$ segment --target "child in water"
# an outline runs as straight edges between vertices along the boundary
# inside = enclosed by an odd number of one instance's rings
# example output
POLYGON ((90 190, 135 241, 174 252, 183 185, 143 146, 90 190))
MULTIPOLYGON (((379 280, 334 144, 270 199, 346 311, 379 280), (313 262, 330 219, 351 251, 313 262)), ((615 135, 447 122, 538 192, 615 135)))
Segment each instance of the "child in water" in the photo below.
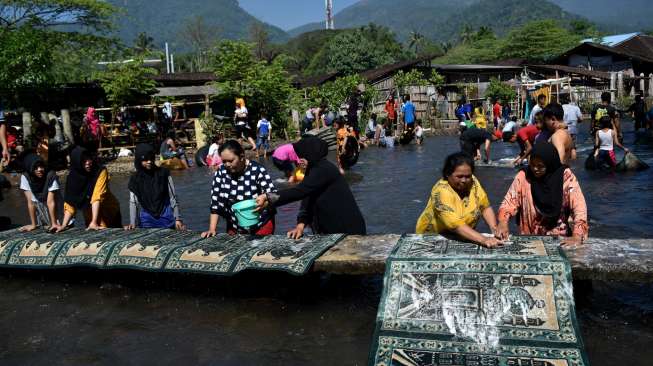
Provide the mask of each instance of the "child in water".
POLYGON ((213 137, 212 143, 209 148, 206 160, 207 165, 212 168, 218 168, 222 163, 219 152, 219 147, 223 144, 224 140, 224 136, 222 133, 218 133, 217 135, 213 137))
POLYGON ((612 128, 612 119, 608 116, 600 118, 600 125, 601 129, 597 131, 595 138, 595 151, 594 155, 597 165, 601 166, 604 164, 609 165, 611 169, 615 169, 617 165, 616 158, 614 151, 614 144, 623 149, 626 154, 630 151, 620 143, 616 133, 612 128))
POLYGON ((423 141, 423 137, 424 129, 423 130, 421 121, 418 121, 416 122, 417 126, 415 130, 415 136, 417 145, 422 145, 423 141))
POLYGON ((259 156, 262 148, 263 150, 263 157, 267 159, 267 153, 270 148, 269 144, 271 136, 271 131, 272 127, 270 122, 267 120, 265 115, 261 115, 261 119, 257 122, 257 141, 256 145, 257 153, 257 159, 259 156))

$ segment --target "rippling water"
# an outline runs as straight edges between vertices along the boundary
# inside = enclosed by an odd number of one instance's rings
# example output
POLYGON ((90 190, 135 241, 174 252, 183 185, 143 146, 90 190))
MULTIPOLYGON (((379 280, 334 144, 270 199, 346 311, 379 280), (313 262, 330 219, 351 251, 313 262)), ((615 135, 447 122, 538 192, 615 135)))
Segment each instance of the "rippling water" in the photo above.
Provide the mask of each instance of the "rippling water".
MULTIPOLYGON (((313 274, 300 278, 279 274, 250 273, 229 278, 123 272, 68 271, 0 272, 0 364, 121 364, 292 365, 365 365, 371 340, 382 281, 381 276, 360 277, 313 274)), ((455 137, 433 137, 426 140, 425 145, 382 149, 371 148, 364 151, 360 162, 347 176, 367 222, 369 233, 391 233, 412 232, 446 155, 457 150, 458 143, 455 137)), ((595 365, 650 365, 653 356, 653 285, 644 285, 594 282, 592 290, 577 287, 578 315, 591 363, 595 365)), ((591 236, 612 238, 651 237, 653 233, 649 220, 653 211, 652 172, 621 174, 584 171, 582 163, 592 145, 582 142, 579 160, 572 166, 581 183, 589 206, 591 236)), ((186 223, 194 230, 204 230, 208 221, 210 175, 203 168, 174 174, 186 223)), ((512 180, 516 171, 503 168, 478 168, 477 174, 496 209, 512 180)), ((0 205, 2 212, 19 224, 27 221, 20 192, 13 190, 0 205)), ((653 166, 653 150, 648 143, 634 144, 636 135, 630 130, 626 135, 626 144, 641 158, 653 166)), ((293 226, 298 204, 282 207, 277 219, 279 233, 293 226)), ((127 202, 126 177, 114 177, 110 186, 121 202, 127 202)), ((492 145, 495 159, 516 155, 516 147, 499 143, 492 145)), ((282 175, 266 162, 276 179, 282 175)), ((127 219, 128 207, 123 205, 123 219, 127 219)))

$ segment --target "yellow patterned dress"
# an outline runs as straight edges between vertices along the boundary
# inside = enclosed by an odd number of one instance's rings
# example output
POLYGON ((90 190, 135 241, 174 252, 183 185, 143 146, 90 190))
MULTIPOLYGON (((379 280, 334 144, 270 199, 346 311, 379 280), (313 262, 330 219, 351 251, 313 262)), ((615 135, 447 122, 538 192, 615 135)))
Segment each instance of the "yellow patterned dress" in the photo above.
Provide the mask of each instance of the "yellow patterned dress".
POLYGON ((473 185, 469 194, 466 198, 461 198, 445 179, 440 180, 433 188, 427 206, 419 218, 416 227, 416 234, 435 234, 452 231, 463 225, 467 225, 474 228, 477 224, 482 215, 483 211, 490 206, 490 202, 486 193, 476 178, 477 177, 473 177, 473 185))

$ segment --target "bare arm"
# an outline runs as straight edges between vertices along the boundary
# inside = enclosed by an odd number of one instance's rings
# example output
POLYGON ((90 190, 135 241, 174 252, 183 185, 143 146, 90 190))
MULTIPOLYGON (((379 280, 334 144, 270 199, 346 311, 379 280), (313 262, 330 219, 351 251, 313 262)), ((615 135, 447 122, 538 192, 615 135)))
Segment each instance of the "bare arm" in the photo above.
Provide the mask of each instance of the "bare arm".
POLYGON ((56 192, 48 192, 47 199, 47 204, 48 212, 50 217, 51 227, 56 227, 58 223, 56 216, 56 192))
POLYGON ((483 218, 493 233, 496 232, 497 226, 497 221, 496 216, 492 208, 493 207, 487 207, 482 213, 483 218))
POLYGON ((24 191, 24 193, 27 203, 28 212, 31 224, 32 230, 36 228, 37 223, 36 214, 36 209, 34 204, 32 200, 32 193, 28 191, 24 191))
POLYGON ((208 231, 203 232, 201 235, 204 238, 212 237, 216 235, 217 233, 217 228, 219 220, 219 215, 217 214, 211 214, 210 217, 209 227, 208 231))
POLYGON ((2 148, 2 161, 8 163, 9 163, 9 152, 6 135, 6 129, 7 129, 5 124, 0 124, 0 144, 2 148))
POLYGON ((623 146, 619 140, 615 131, 614 130, 611 132, 615 145, 619 147, 626 152, 630 151, 629 150, 623 146))
POLYGON ((500 245, 499 241, 493 237, 486 237, 479 233, 471 227, 465 224, 464 224, 453 230, 457 235, 464 239, 475 243, 484 247, 492 248, 496 247, 500 245))
POLYGON ((569 159, 566 155, 566 153, 565 142, 562 136, 562 134, 557 134, 557 133, 552 136, 552 137, 551 141, 554 146, 558 152, 560 157, 561 162, 564 163, 569 159))
POLYGON ((485 143, 485 148, 486 160, 489 161, 490 159, 491 144, 491 140, 487 139, 485 143))

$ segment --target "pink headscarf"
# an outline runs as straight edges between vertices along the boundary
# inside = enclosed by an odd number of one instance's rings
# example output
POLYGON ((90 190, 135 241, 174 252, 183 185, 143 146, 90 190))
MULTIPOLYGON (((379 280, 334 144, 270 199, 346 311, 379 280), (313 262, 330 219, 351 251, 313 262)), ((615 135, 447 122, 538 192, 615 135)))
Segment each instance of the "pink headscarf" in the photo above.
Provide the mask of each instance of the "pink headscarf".
POLYGON ((99 130, 100 122, 95 113, 95 109, 93 107, 89 107, 86 114, 86 122, 90 128, 91 133, 95 136, 99 135, 99 130))

